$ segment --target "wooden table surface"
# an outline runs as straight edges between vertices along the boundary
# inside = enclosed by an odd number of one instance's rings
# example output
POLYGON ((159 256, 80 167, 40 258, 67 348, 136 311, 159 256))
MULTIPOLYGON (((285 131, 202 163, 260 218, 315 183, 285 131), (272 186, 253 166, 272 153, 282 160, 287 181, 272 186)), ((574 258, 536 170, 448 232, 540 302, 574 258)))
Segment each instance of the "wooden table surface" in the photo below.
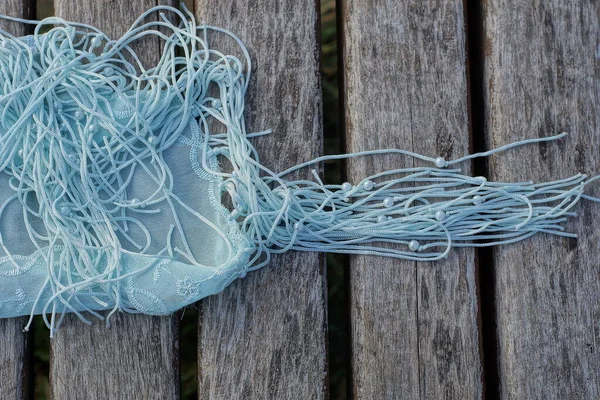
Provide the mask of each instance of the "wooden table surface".
MULTIPOLYGON (((338 0, 338 16, 342 136, 347 151, 395 147, 449 159, 523 139, 542 137, 568 130, 570 136, 560 142, 525 147, 462 166, 465 171, 502 181, 559 179, 578 172, 600 173, 600 2, 593 0, 526 2, 515 0, 338 0)), ((580 236, 577 240, 540 235, 517 244, 491 249, 453 251, 448 259, 434 263, 418 263, 367 256, 348 256, 347 307, 348 396, 359 399, 600 399, 600 234, 600 205, 582 201, 566 228, 580 236)), ((274 258, 270 266, 233 283, 225 292, 199 302, 197 334, 198 398, 206 399, 324 399, 330 397, 326 266, 322 254, 292 253, 274 258)), ((320 69, 320 10, 318 1, 279 0, 249 1, 195 0, 194 12, 199 20, 232 30, 248 45, 255 66, 247 102, 247 130, 273 129, 273 134, 255 141, 264 163, 277 171, 322 154, 323 109, 320 69)), ((90 327, 70 317, 50 346, 50 392, 53 399, 180 399, 180 314, 169 318, 121 315, 108 330, 102 323, 90 327)), ((0 399, 27 399, 33 397, 31 336, 22 332, 26 319, 0 320, 0 399)), ((55 0, 55 15, 97 25, 113 37, 123 33, 140 13, 157 4, 175 4, 176 0, 55 0)), ((348 181, 355 181, 385 168, 419 165, 409 158, 386 156, 351 160, 344 167, 348 181)), ((0 5, 1 13, 33 18, 32 0, 5 0, 0 5)), ((160 42, 146 41, 136 49, 148 63, 159 58, 160 42)), ((23 25, 0 23, 0 27, 19 35, 27 33, 23 25)), ((223 43, 223 51, 234 49, 223 43)))

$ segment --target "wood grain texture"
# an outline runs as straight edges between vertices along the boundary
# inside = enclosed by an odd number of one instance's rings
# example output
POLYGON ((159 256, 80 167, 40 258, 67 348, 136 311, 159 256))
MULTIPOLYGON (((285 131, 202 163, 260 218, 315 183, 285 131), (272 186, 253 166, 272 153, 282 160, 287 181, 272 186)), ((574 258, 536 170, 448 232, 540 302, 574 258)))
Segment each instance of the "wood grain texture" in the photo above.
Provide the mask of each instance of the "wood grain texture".
MULTIPOLYGON (((31 373, 27 355, 29 350, 29 335, 23 333, 23 329, 27 323, 27 318, 17 318, 13 319, 0 319, 0 399, 26 399, 28 395, 28 382, 31 373)), ((20 0, 5 0, 0 3, 0 14, 23 18, 32 18, 31 2, 20 0)), ((16 36, 21 36, 25 34, 25 27, 21 24, 0 20, 0 28, 16 36)), ((1 173, 5 176, 0 177, 3 186, 2 190, 8 190, 8 175, 1 173)))
MULTIPOLYGON (((289 253, 271 260, 270 265, 239 280, 221 294, 200 302, 199 339, 199 398, 206 399, 321 399, 326 396, 326 278, 322 255, 308 253, 289 253)), ((254 1, 236 1, 196 0, 198 20, 229 29, 238 35, 250 49, 253 65, 253 77, 248 94, 246 119, 248 129, 258 131, 272 128, 274 133, 255 142, 263 163, 277 171, 319 155, 322 147, 321 89, 319 76, 318 9, 315 1, 280 0, 254 1)), ((211 42, 226 51, 233 51, 222 40, 216 39, 211 42)))
POLYGON ((142 315, 118 314, 108 329, 102 322, 91 326, 85 325, 73 316, 68 317, 51 346, 51 361, 50 380, 52 399, 175 399, 179 398, 179 348, 177 319, 173 318, 150 317, 142 315))
MULTIPOLYGON (((513 0, 488 1, 484 8, 485 60, 486 130, 490 146, 498 146, 521 139, 540 137, 567 131, 572 134, 560 142, 522 148, 494 157, 490 165, 492 178, 499 180, 556 180, 579 172, 596 174, 600 171, 600 13, 600 2, 590 0, 529 2, 513 0)), ((495 265, 499 374, 501 398, 513 399, 600 399, 600 268, 598 262, 600 249, 598 225, 600 206, 584 201, 576 209, 579 216, 568 224, 568 231, 579 233, 579 239, 562 239, 541 235, 520 244, 495 249, 495 265)), ((590 190, 597 196, 600 192, 597 186, 590 190)))
MULTIPOLYGON (((128 314, 117 316, 109 329, 101 321, 90 327, 71 316, 64 324, 52 343, 50 375, 51 391, 53 399, 175 399, 179 397, 179 340, 177 316, 162 318, 128 314)), ((68 0, 55 0, 55 11, 57 16, 84 23, 91 23, 103 30, 111 37, 116 37, 126 31, 136 18, 149 8, 158 4, 156 0, 131 1, 95 0, 72 1, 68 0)), ((157 39, 144 41, 136 50, 144 62, 158 61, 160 47, 157 39)))
MULTIPOLYGON (((458 157, 469 152, 469 127, 463 2, 458 0, 399 1, 391 0, 344 0, 342 10, 345 116, 347 148, 349 152, 392 147, 406 149, 433 156, 458 157)), ((449 399, 482 398, 482 384, 478 332, 478 312, 474 252, 470 250, 452 251, 448 259, 438 263, 419 263, 372 257, 357 256, 350 259, 351 345, 353 394, 356 399, 384 398, 388 399, 445 398, 449 399)), ((355 159, 348 163, 349 181, 359 181, 369 174, 387 169, 417 165, 414 160, 395 156, 355 159)))
POLYGON ((0 319, 0 399, 26 399, 28 391, 27 383, 31 373, 27 357, 27 353, 30 349, 29 342, 27 335, 23 333, 23 328, 27 322, 27 318, 19 318, 15 319, 0 319))

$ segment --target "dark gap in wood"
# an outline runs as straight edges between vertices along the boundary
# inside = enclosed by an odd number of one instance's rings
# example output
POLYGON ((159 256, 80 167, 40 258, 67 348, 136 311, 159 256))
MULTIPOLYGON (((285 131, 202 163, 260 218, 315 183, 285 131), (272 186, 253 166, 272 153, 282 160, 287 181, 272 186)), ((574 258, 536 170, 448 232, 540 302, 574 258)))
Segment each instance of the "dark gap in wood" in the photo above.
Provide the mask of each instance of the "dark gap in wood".
POLYGON ((345 389, 346 397, 344 398, 350 400, 354 398, 352 368, 352 360, 351 321, 351 306, 350 297, 351 289, 349 269, 350 262, 349 261, 349 256, 344 256, 344 262, 343 266, 345 271, 344 278, 345 297, 344 306, 345 326, 344 326, 346 334, 345 351, 345 363, 344 368, 346 376, 345 389))
MULTIPOLYGON (((37 7, 37 1, 41 0, 23 0, 23 17, 26 19, 36 19, 37 7)), ((25 24, 24 35, 30 35, 34 33, 35 26, 30 24, 25 24)))
POLYGON ((348 312, 347 289, 346 285, 347 279, 346 269, 347 261, 346 257, 340 255, 328 254, 327 259, 328 327, 328 348, 329 354, 328 358, 329 370, 329 399, 336 400, 346 399, 348 374, 347 363, 348 351, 348 312))
MULTIPOLYGON (((477 291, 479 307, 479 336, 482 364, 483 394, 485 399, 492 400, 499 399, 498 341, 496 320, 494 254, 491 247, 476 249, 476 280, 478 284, 477 291)), ((466 25, 467 27, 468 83, 471 153, 486 151, 489 148, 485 133, 486 125, 485 118, 486 108, 484 88, 484 64, 485 60, 484 47, 483 4, 478 0, 465 0, 466 25)), ((489 177, 489 167, 487 158, 479 158, 472 161, 473 175, 489 177)))
MULTIPOLYGON (((336 49, 338 74, 337 78, 338 92, 337 113, 338 123, 339 153, 348 153, 348 148, 346 138, 345 104, 346 99, 345 84, 345 77, 344 50, 345 46, 343 14, 344 0, 335 0, 336 12, 336 36, 337 44, 336 49)), ((345 342, 343 343, 344 349, 344 364, 343 368, 345 376, 345 399, 352 400, 354 396, 352 373, 351 306, 351 301, 350 259, 348 255, 344 255, 342 265, 343 270, 344 310, 344 328, 345 342)), ((347 178, 347 159, 340 159, 341 180, 345 181, 347 178)))
POLYGON ((198 359, 197 355, 198 343, 198 336, 197 332, 198 326, 198 309, 196 304, 192 304, 181 311, 178 325, 179 327, 179 351, 175 354, 179 354, 178 366, 180 373, 180 398, 183 400, 192 400, 198 398, 198 359))
MULTIPOLYGON (((319 32, 321 56, 321 70, 323 111, 324 154, 328 155, 340 153, 344 151, 342 100, 343 95, 341 89, 341 68, 339 16, 339 9, 335 0, 317 0, 317 5, 320 10, 319 32)), ((327 254, 327 285, 328 301, 327 308, 329 387, 329 398, 333 400, 347 399, 348 387, 349 311, 347 296, 347 286, 348 276, 346 268, 348 261, 343 255, 335 254, 327 254)), ((346 166, 342 159, 325 163, 325 183, 342 183, 346 178, 345 170, 346 166)))
POLYGON ((31 399, 46 399, 50 397, 49 372, 50 347, 49 331, 44 322, 41 316, 36 316, 32 325, 31 332, 31 353, 32 383, 31 399))
MULTIPOLYGON (((54 1, 50 0, 27 0, 31 2, 29 8, 26 6, 25 10, 31 9, 31 15, 30 13, 32 19, 41 20, 48 17, 55 15, 54 10, 54 1)), ((32 34, 35 28, 32 24, 31 29, 32 34)))
POLYGON ((493 248, 483 248, 476 251, 478 270, 477 278, 478 286, 479 309, 480 317, 480 344, 482 349, 483 383, 484 398, 488 400, 496 400, 500 398, 499 391, 498 346, 498 341, 496 315, 495 292, 494 257, 493 248))

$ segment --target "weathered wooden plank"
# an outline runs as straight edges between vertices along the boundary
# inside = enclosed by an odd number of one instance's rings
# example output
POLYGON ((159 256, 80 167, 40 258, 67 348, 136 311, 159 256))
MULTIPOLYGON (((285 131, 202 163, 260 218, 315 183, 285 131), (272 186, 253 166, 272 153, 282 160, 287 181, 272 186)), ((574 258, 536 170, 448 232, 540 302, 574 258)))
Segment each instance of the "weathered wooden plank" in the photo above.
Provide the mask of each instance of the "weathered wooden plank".
MULTIPOLYGON (((572 135, 558 143, 521 148, 493 158, 490 164, 492 178, 499 180, 554 180, 579 171, 596 175, 600 169, 600 67, 600 2, 587 0, 530 2, 500 0, 487 2, 484 7, 485 59, 486 132, 490 146, 498 146, 515 140, 546 136, 568 130, 572 135)), ((560 239, 541 235, 520 244, 499 248, 495 252, 495 268, 500 392, 502 398, 529 399, 567 398, 600 399, 600 270, 597 259, 600 249, 597 220, 600 216, 600 207, 585 201, 577 209, 579 217, 568 225, 568 229, 579 234, 579 239, 560 239)))
MULTIPOLYGON (((323 257, 317 254, 290 254, 272 259, 271 265, 236 282, 222 294, 206 299, 200 303, 199 364, 199 397, 215 399, 229 398, 320 399, 325 397, 326 371, 326 287, 323 257)), ((274 133, 256 142, 262 162, 275 170, 280 170, 319 155, 322 146, 321 93, 319 74, 318 9, 316 1, 272 0, 258 2, 198 0, 196 13, 200 21, 232 30, 249 46, 253 60, 253 78, 247 100, 247 126, 251 131, 272 128, 274 133)), ((220 48, 225 43, 216 39, 211 42, 220 48)), ((222 47, 230 52, 233 47, 222 47)))
MULTIPOLYGON (((52 396, 56 399, 102 399, 147 398, 174 399, 179 397, 179 364, 178 360, 179 344, 177 317, 162 318, 137 315, 120 315, 111 322, 111 329, 100 323, 90 327, 72 317, 67 320, 52 343, 50 379, 52 396)), ((83 1, 55 0, 55 11, 57 16, 85 23, 93 23, 112 37, 116 37, 124 32, 142 12, 157 4, 157 0, 147 0, 130 2, 107 0, 87 0, 83 1)), ((144 61, 158 61, 160 49, 158 39, 146 41, 136 49, 144 61)))
POLYGON ((27 391, 27 376, 32 372, 28 370, 27 356, 28 346, 27 335, 23 333, 23 328, 28 321, 24 318, 16 319, 0 319, 0 398, 13 399, 25 399, 27 391))
MULTIPOLYGON (((396 147, 448 159, 466 154, 469 150, 469 129, 463 0, 398 1, 390 0, 344 0, 342 7, 345 119, 348 151, 396 147)), ((419 264, 375 257, 352 257, 350 263, 350 281, 352 385, 355 398, 481 398, 482 384, 477 321, 478 315, 474 252, 470 250, 454 251, 444 262, 419 264)), ((351 181, 359 181, 368 174, 385 169, 418 165, 412 158, 379 157, 356 159, 348 163, 348 176, 351 181)))
POLYGON ((23 332, 23 328, 27 322, 27 318, 18 318, 14 319, 0 319, 0 399, 24 399, 28 398, 28 384, 31 372, 27 357, 27 353, 30 349, 28 335, 23 332))
MULTIPOLYGON (((28 381, 30 372, 27 360, 27 353, 30 349, 28 345, 28 335, 23 333, 23 329, 27 322, 27 318, 0 319, 0 399, 25 399, 28 395, 28 381)), ((31 0, 7 0, 0 3, 0 14, 23 18, 32 18, 31 0)), ((0 28, 16 36, 23 36, 26 32, 25 25, 0 20, 0 28)), ((0 180, 3 190, 8 190, 8 174, 2 173, 0 180)), ((2 227, 2 232, 7 232, 18 227, 2 227)))

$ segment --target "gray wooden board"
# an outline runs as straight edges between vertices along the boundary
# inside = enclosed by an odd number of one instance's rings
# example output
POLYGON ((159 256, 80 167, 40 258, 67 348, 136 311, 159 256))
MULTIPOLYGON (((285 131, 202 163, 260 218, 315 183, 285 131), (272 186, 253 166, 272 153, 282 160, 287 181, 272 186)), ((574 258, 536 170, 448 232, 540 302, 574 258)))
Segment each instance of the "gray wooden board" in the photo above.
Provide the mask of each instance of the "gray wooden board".
MULTIPOLYGON (((322 399, 326 393, 326 279, 323 257, 317 254, 305 253, 289 253, 280 257, 274 257, 267 267, 235 282, 221 294, 200 302, 199 339, 199 397, 203 399, 269 398, 278 399, 322 399)), ((263 163, 277 171, 319 155, 322 147, 321 92, 319 74, 318 9, 315 1, 271 0, 258 2, 198 0, 196 4, 198 20, 229 29, 239 36, 250 49, 253 65, 253 76, 247 99, 247 126, 249 131, 260 131, 272 128, 274 133, 255 142, 263 163)), ((232 48, 216 37, 211 44, 232 52, 232 48)))
MULTIPOLYGON (((67 319, 52 342, 50 376, 51 392, 54 399, 174 399, 179 397, 179 339, 177 317, 164 318, 125 314, 113 319, 110 329, 101 321, 90 327, 73 317, 67 319)), ((133 1, 93 0, 76 1, 55 0, 55 11, 57 16, 83 23, 91 23, 103 30, 111 37, 116 37, 124 32, 144 11, 157 4, 156 0, 133 1)), ((158 60, 160 49, 159 43, 156 39, 146 41, 136 49, 145 63, 158 60)))
MULTIPOLYGON (((557 143, 528 146, 493 157, 490 167, 492 177, 497 180, 556 180, 580 172, 592 175, 600 171, 600 2, 587 0, 530 2, 501 0, 487 2, 484 7, 484 75, 486 102, 486 131, 490 146, 498 146, 521 139, 541 137, 567 131, 571 135, 557 143)), ((495 249, 495 269, 500 391, 502 398, 526 399, 600 399, 600 267, 598 261, 600 246, 598 224, 600 209, 599 205, 584 201, 576 209, 579 216, 568 223, 568 230, 579 235, 579 239, 566 239, 541 235, 520 244, 495 249)), ((597 196, 600 192, 595 184, 589 191, 597 196)))
MULTIPOLYGON (((345 0, 342 5, 343 53, 346 139, 348 152, 386 148, 401 148, 432 156, 459 157, 469 152, 469 130, 464 9, 461 0, 412 1, 378 0, 345 0)), ((355 398, 405 398, 482 398, 482 375, 479 348, 477 291, 475 276, 475 259, 473 250, 454 250, 446 261, 432 263, 418 263, 368 256, 353 256, 350 261, 350 279, 352 390, 355 398)), ((419 165, 415 160, 396 156, 377 156, 350 160, 347 166, 350 182, 358 182, 369 174, 386 169, 419 165)), ((470 165, 464 165, 466 172, 470 173, 470 165)))
POLYGON ((27 391, 26 382, 26 375, 32 373, 26 368, 28 367, 26 353, 28 349, 27 342, 27 337, 23 332, 23 328, 27 322, 27 318, 19 318, 15 319, 0 319, 0 399, 25 399, 27 391))
MULTIPOLYGON (((29 373, 27 359, 28 344, 27 335, 23 333, 23 329, 27 323, 27 318, 18 318, 14 319, 0 319, 0 399, 23 399, 27 397, 26 377, 29 373)), ((18 17, 30 17, 31 9, 25 6, 30 3, 22 0, 8 0, 0 3, 0 14, 18 17)), ((25 32, 24 25, 1 20, 0 28, 16 36, 22 36, 25 32)), ((19 227, 8 227, 2 226, 2 232, 6 235, 12 229, 19 229, 19 227)), ((4 175, 0 179, 3 185, 8 183, 8 175, 4 175)), ((3 190, 8 189, 7 185, 3 190)))

